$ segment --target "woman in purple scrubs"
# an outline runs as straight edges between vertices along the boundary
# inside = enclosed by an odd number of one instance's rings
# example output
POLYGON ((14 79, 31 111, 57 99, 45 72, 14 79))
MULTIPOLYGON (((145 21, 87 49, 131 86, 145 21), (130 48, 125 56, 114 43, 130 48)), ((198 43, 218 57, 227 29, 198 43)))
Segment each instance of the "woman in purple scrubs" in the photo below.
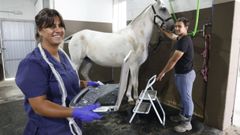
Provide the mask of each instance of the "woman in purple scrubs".
POLYGON ((37 47, 20 62, 16 76, 16 83, 25 96, 24 108, 28 115, 28 121, 23 135, 81 135, 82 133, 81 129, 79 128, 81 121, 90 122, 101 118, 101 116, 91 110, 99 107, 99 104, 95 104, 80 108, 70 108, 68 106, 73 97, 79 93, 80 89, 80 84, 78 76, 72 65, 67 55, 59 48, 60 42, 62 44, 65 33, 65 25, 61 15, 56 10, 45 8, 38 13, 35 17, 36 28, 36 38, 39 43, 37 47))

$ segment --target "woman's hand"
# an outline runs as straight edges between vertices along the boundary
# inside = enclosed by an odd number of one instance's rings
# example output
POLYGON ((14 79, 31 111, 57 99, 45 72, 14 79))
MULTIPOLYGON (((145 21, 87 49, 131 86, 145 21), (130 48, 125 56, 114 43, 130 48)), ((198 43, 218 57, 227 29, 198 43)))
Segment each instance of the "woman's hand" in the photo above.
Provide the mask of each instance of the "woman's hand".
POLYGON ((95 112, 93 112, 93 110, 101 106, 100 105, 99 103, 95 103, 97 104, 88 105, 81 108, 74 108, 72 114, 72 115, 75 119, 79 119, 84 122, 92 122, 93 120, 97 120, 102 118, 103 117, 95 112))
POLYGON ((161 81, 162 79, 165 75, 166 74, 162 72, 160 73, 159 74, 157 78, 157 81, 161 81))
POLYGON ((98 82, 92 81, 88 81, 87 84, 87 86, 98 87, 100 84, 98 82))
POLYGON ((84 88, 90 86, 94 87, 98 87, 100 84, 98 82, 92 81, 86 81, 80 80, 81 89, 82 88, 84 88))

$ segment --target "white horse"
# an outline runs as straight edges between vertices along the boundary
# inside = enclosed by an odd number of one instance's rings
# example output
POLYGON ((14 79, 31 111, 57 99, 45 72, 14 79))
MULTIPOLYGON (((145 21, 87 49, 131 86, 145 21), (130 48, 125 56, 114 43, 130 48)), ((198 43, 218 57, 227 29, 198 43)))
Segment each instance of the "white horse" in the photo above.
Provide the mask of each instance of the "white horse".
POLYGON ((154 4, 150 5, 139 15, 125 28, 117 32, 113 33, 107 33, 89 30, 83 30, 78 32, 73 35, 69 43, 69 51, 71 59, 78 70, 81 65, 81 73, 86 80, 90 80, 88 73, 91 67, 93 62, 102 66, 116 67, 120 67, 122 65, 124 57, 127 55, 130 50, 132 50, 132 53, 129 59, 130 71, 130 76, 127 93, 126 93, 129 102, 133 102, 132 93, 132 87, 134 91, 133 94, 135 101, 138 97, 138 74, 140 65, 147 59, 148 53, 148 45, 150 41, 154 25, 156 24, 160 27, 170 28, 174 24, 169 13, 162 2, 157 0, 154 4), (82 61, 86 58, 86 57, 90 59, 85 62, 82 61))

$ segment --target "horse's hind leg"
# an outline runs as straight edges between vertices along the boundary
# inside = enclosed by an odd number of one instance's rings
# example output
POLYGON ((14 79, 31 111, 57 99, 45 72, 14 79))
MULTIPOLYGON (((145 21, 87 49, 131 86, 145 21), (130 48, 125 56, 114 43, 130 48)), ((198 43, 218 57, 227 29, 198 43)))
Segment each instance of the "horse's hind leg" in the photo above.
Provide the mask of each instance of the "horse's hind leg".
POLYGON ((92 66, 92 64, 91 60, 87 58, 88 59, 84 59, 84 60, 81 67, 81 71, 80 71, 85 80, 90 81, 91 80, 88 74, 89 74, 89 72, 92 66))

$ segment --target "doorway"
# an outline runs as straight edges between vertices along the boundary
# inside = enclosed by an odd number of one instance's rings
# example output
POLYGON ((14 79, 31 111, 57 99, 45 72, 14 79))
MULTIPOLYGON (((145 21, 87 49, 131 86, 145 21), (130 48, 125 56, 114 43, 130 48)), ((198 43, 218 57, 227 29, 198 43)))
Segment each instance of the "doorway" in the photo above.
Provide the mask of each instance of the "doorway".
POLYGON ((5 80, 14 78, 16 73, 19 62, 30 52, 36 47, 36 42, 34 36, 34 22, 32 21, 20 21, 6 20, 2 20, 1 22, 0 20, 1 42, 1 56, 2 60, 3 76, 5 80))
POLYGON ((240 97, 239 99, 240 95, 240 59, 239 57, 238 68, 237 83, 236 87, 235 102, 234 108, 233 121, 233 125, 240 127, 240 103, 239 105, 240 101, 240 97))

